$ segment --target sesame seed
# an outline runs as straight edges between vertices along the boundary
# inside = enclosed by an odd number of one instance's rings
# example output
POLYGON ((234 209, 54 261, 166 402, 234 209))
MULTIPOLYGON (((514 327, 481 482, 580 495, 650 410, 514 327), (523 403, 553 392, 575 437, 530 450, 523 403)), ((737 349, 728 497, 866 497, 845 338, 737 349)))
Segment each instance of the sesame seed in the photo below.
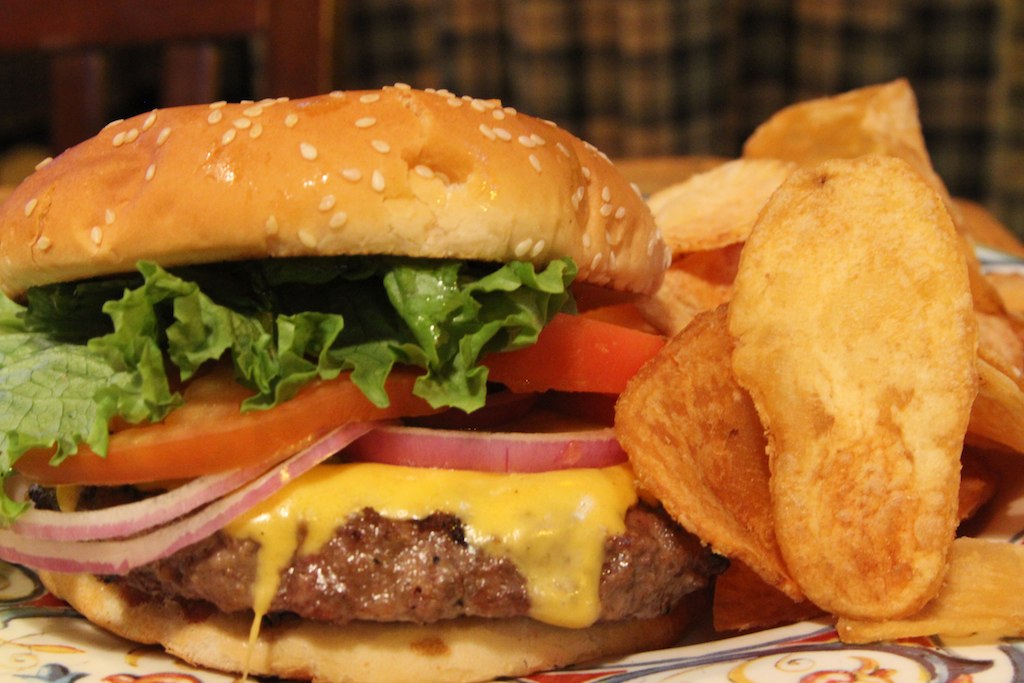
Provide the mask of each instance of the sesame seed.
POLYGON ((583 186, 578 186, 571 197, 571 201, 574 209, 578 210, 581 203, 583 199, 585 194, 585 190, 583 186))
POLYGON ((102 243, 103 233, 102 229, 98 225, 91 227, 90 234, 90 238, 94 245, 98 246, 102 243))
POLYGON ((539 240, 534 246, 530 253, 532 257, 537 257, 543 250, 545 246, 545 240, 539 240))
POLYGON ((530 136, 534 143, 539 146, 542 146, 546 144, 546 140, 542 137, 534 133, 530 136))
POLYGON ((338 228, 345 224, 347 220, 347 213, 343 211, 338 211, 332 215, 329 222, 329 226, 332 228, 338 228))
POLYGON ((504 128, 497 127, 493 129, 494 134, 501 140, 506 142, 512 140, 512 135, 504 128))
POLYGON ((250 138, 256 139, 262 134, 263 128, 262 123, 256 123, 250 128, 249 133, 250 138))
POLYGON ((252 125, 252 121, 247 118, 238 118, 233 121, 232 124, 235 128, 242 130, 247 129, 252 125))
POLYGON ((481 123, 479 129, 482 134, 489 139, 493 141, 497 139, 497 137, 495 133, 490 127, 485 124, 481 123))
POLYGON ((595 254, 592 260, 591 265, 591 269, 592 271, 597 269, 602 259, 602 255, 600 252, 595 254))
POLYGON ((126 132, 125 142, 130 143, 134 141, 138 138, 139 134, 139 130, 137 128, 133 128, 126 132))
POLYGON ((424 88, 424 92, 432 94, 436 94, 437 90, 436 89, 431 87, 424 88))
POLYGON ((556 147, 565 157, 570 158, 571 154, 567 147, 561 142, 557 142, 556 147))
POLYGON ((352 182, 359 182, 362 178, 362 172, 357 168, 347 168, 341 170, 341 175, 346 179, 352 182))
POLYGON ((531 165, 539 174, 542 170, 541 164, 538 158, 534 154, 530 154, 528 158, 531 165))
POLYGON ((275 101, 279 103, 284 103, 290 101, 290 98, 286 96, 279 96, 281 97, 277 97, 275 101))
POLYGON ((35 166, 35 170, 40 170, 45 167, 49 165, 53 160, 53 158, 48 156, 40 161, 35 166))
POLYGON ((113 224, 116 219, 116 215, 114 211, 109 208, 105 210, 104 218, 107 225, 113 224))
POLYGON ((299 238, 303 245, 307 247, 312 248, 317 245, 317 241, 315 236, 309 232, 305 230, 299 230, 298 234, 299 238))
POLYGON ((550 127, 555 128, 557 128, 557 124, 554 121, 543 119, 542 118, 542 122, 550 127))
POLYGON ((615 218, 620 220, 625 217, 626 213, 626 207, 621 206, 616 209, 615 214, 614 213, 615 218))
POLYGON ((484 101, 477 99, 472 99, 470 103, 472 108, 480 112, 484 112, 487 111, 487 107, 484 101))
POLYGON ((223 116, 223 112, 219 109, 215 109, 209 113, 207 120, 209 124, 214 124, 218 123, 222 120, 223 116))
POLYGON ((402 82, 396 82, 393 87, 400 90, 406 91, 411 90, 411 86, 409 84, 402 82))
POLYGON ((318 153, 316 147, 306 142, 302 142, 299 146, 300 153, 303 158, 311 161, 317 159, 318 153))
POLYGON ((371 140, 371 146, 378 152, 382 154, 386 154, 391 151, 391 147, 386 141, 380 140, 371 140))
POLYGON ((649 241, 647 245, 647 253, 648 257, 652 256, 656 245, 656 240, 653 236, 649 241))
POLYGON ((666 250, 664 254, 663 263, 665 268, 667 268, 671 265, 672 261, 672 255, 671 250, 666 250))
POLYGON ((118 133, 113 137, 112 141, 113 147, 119 147, 125 142, 126 132, 123 131, 118 133))
POLYGON ((279 227, 278 221, 274 215, 270 215, 267 219, 265 223, 265 229, 268 235, 274 235, 278 233, 279 227))
POLYGON ((52 245, 52 241, 45 235, 40 235, 36 242, 37 248, 41 251, 48 251, 52 245))
POLYGON ((221 140, 222 144, 226 145, 235 139, 236 135, 236 129, 232 128, 226 131, 222 136, 221 140))
POLYGON ((452 107, 461 107, 463 103, 461 99, 453 97, 447 100, 447 104, 452 107))
POLYGON ((150 164, 147 168, 145 172, 145 180, 149 181, 153 178, 156 170, 155 164, 150 164))
POLYGON ((641 189, 637 183, 631 181, 630 185, 634 192, 639 198, 643 199, 643 194, 641 189))
POLYGON ((346 94, 342 91, 338 90, 334 90, 329 93, 329 96, 333 98, 340 99, 345 98, 346 94))
POLYGON ((222 100, 220 101, 214 102, 210 104, 209 103, 209 108, 212 109, 219 109, 225 106, 227 102, 222 100))
POLYGON ((530 250, 533 245, 532 239, 527 238, 522 241, 516 245, 514 249, 514 253, 517 258, 523 258, 528 254, 530 250))
POLYGON ((531 137, 524 135, 520 135, 517 139, 520 144, 528 148, 532 148, 536 146, 534 142, 531 137))
POLYGON ((582 243, 585 249, 589 249, 592 244, 592 239, 589 234, 590 233, 585 233, 582 239, 582 243))
POLYGON ((581 168, 581 171, 585 179, 589 180, 591 177, 591 172, 589 168, 585 166, 581 168))
POLYGON ((507 115, 514 116, 518 113, 516 109, 512 107, 504 107, 503 110, 507 115))
POLYGON ((609 255, 610 268, 614 269, 616 266, 617 257, 616 252, 612 251, 609 255))
POLYGON ((319 211, 325 212, 331 210, 335 205, 336 201, 335 196, 331 194, 326 194, 321 200, 318 207, 319 211))
POLYGON ((374 103, 380 100, 380 93, 369 93, 361 96, 359 99, 360 102, 366 104, 374 103))
POLYGON ((380 170, 374 170, 371 177, 371 187, 378 192, 383 192, 386 184, 385 179, 380 170))
POLYGON ((611 215, 614 207, 608 203, 604 203, 600 208, 600 215, 603 217, 607 217, 611 215))
POLYGON ((256 105, 246 108, 243 112, 244 115, 250 117, 255 117, 260 116, 263 112, 264 106, 271 106, 274 102, 265 100, 262 104, 256 105))
POLYGON ((147 131, 156 123, 157 114, 156 110, 153 110, 144 121, 142 125, 142 131, 147 131))
POLYGON ((156 143, 158 147, 164 144, 170 134, 171 130, 169 127, 165 127, 159 132, 156 143))
POLYGON ((123 118, 119 118, 111 121, 104 126, 103 129, 104 130, 117 125, 123 122, 124 120, 123 118))
POLYGON ((497 120, 505 120, 506 116, 505 112, 501 109, 494 109, 492 112, 492 116, 497 120))
POLYGON ((434 171, 429 167, 421 164, 414 167, 414 171, 421 177, 429 179, 434 177, 434 171))
POLYGON ((38 198, 32 198, 25 204, 24 209, 24 214, 27 218, 33 213, 38 203, 38 198))
POLYGON ((285 117, 284 122, 285 126, 289 128, 293 127, 297 124, 298 120, 298 116, 294 113, 290 113, 285 117))
POLYGON ((374 117, 363 117, 356 120, 353 124, 358 128, 368 128, 376 124, 377 119, 374 117))
POLYGON ((609 202, 611 198, 611 192, 610 187, 606 186, 602 188, 601 197, 604 202, 609 202))

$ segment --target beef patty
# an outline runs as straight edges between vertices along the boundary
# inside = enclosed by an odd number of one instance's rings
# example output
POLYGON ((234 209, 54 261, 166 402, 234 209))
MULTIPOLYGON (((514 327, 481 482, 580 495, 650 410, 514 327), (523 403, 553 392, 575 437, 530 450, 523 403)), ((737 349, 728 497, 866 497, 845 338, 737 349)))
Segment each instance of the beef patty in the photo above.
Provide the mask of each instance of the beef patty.
MULTIPOLYGON (((422 520, 392 521, 367 508, 337 529, 333 538, 315 553, 295 556, 283 572, 270 614, 294 614, 306 619, 343 623, 353 620, 398 621, 425 623, 463 616, 503 618, 528 615, 530 604, 524 579, 512 562, 466 544, 462 522, 451 514, 435 513, 422 520)), ((640 504, 628 510, 625 533, 607 539, 600 586, 601 619, 610 621, 633 617, 651 617, 665 613, 685 595, 703 587, 722 562, 660 511, 640 504)), ((251 609, 251 589, 256 575, 258 543, 218 533, 164 559, 139 568, 122 577, 110 578, 148 595, 204 601, 227 613, 251 609)))

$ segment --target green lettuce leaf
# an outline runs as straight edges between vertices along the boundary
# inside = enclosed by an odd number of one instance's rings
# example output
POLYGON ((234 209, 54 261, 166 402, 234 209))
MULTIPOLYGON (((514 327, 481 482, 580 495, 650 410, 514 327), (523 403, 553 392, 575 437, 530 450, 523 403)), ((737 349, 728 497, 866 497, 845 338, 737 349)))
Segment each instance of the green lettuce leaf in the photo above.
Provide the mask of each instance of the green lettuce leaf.
MULTIPOLYGON (((461 261, 345 257, 242 262, 166 270, 150 262, 140 262, 138 275, 32 288, 25 308, 0 296, 0 479, 8 477, 17 458, 30 448, 54 448, 54 464, 74 454, 81 443, 104 455, 108 444, 107 424, 116 416, 133 423, 161 420, 181 403, 176 379, 187 380, 206 363, 230 361, 237 380, 255 392, 242 410, 268 409, 294 396, 306 383, 350 371, 357 386, 377 405, 387 405, 386 379, 396 364, 419 366, 424 370, 413 391, 436 407, 453 406, 470 412, 484 404, 488 370, 479 363, 483 354, 519 348, 535 342, 543 326, 558 312, 574 310, 569 286, 577 271, 571 260, 555 261, 538 273, 531 264, 518 262, 497 266, 461 261)), ((0 521, 14 519, 21 506, 0 495, 0 521)))

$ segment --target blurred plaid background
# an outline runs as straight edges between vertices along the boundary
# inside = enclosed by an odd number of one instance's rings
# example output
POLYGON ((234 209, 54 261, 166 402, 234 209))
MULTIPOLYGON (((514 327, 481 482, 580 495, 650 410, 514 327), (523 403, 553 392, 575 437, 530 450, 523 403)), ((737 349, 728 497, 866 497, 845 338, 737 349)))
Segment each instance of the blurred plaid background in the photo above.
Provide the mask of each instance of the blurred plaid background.
MULTIPOLYGON (((1024 1, 1006 0, 344 0, 337 11, 335 86, 344 88, 373 87, 398 81, 483 97, 495 97, 523 111, 554 120, 616 157, 685 154, 737 155, 744 139, 757 124, 786 103, 907 76, 917 93, 925 135, 935 165, 955 195, 980 200, 1024 237, 1024 1)), ((39 109, 45 112, 45 88, 39 90, 34 64, 5 58, 0 67, 0 145, 39 134, 39 109)), ((149 109, 145 59, 126 55, 121 104, 128 114, 149 109)), ((242 73, 253 58, 244 46, 235 46, 234 57, 225 61, 242 73)), ((251 97, 245 78, 228 79, 228 99, 251 97)))

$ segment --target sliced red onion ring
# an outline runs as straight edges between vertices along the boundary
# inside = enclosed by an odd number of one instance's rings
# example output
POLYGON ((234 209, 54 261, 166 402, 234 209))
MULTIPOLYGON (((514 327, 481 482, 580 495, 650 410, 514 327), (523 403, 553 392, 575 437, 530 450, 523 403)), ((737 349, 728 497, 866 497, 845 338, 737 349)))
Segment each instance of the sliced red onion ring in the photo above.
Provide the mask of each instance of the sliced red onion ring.
POLYGON ((267 498, 290 481, 339 451, 373 428, 373 423, 352 423, 332 431, 323 438, 256 479, 192 515, 143 535, 131 538, 73 542, 46 540, 25 537, 10 529, 0 529, 0 559, 22 564, 38 569, 62 572, 83 572, 112 575, 123 574, 134 568, 165 557, 212 534, 243 512, 267 498))
POLYGON ((138 501, 106 509, 69 512, 34 509, 26 511, 10 526, 11 530, 24 537, 64 541, 83 541, 126 537, 181 517, 205 504, 230 492, 266 471, 268 464, 254 466, 200 477, 168 492, 138 501))
POLYGON ((381 426, 359 439, 346 452, 358 460, 396 465, 499 472, 540 472, 561 469, 612 466, 626 461, 627 456, 615 438, 613 428, 601 428, 582 431, 546 433, 489 432, 432 429, 401 426, 381 426))

